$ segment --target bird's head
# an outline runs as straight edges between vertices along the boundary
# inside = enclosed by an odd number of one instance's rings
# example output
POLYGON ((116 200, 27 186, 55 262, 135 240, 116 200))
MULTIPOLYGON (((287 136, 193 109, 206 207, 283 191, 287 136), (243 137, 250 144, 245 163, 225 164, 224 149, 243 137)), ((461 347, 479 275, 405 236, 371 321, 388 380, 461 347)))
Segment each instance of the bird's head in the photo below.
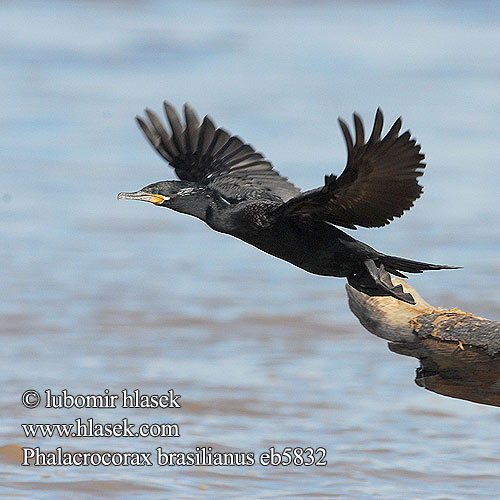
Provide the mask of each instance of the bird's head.
POLYGON ((210 198, 205 187, 192 182, 182 181, 161 181, 149 185, 138 191, 129 193, 123 192, 118 194, 117 198, 144 201, 160 206, 167 207, 180 212, 194 215, 199 217, 204 215, 206 207, 210 200, 210 198))
POLYGON ((193 183, 180 181, 161 181, 149 185, 136 192, 132 192, 128 193, 124 192, 118 194, 117 199, 129 199, 149 202, 158 205, 170 207, 181 197, 189 196, 194 194, 198 187, 193 186, 193 183))

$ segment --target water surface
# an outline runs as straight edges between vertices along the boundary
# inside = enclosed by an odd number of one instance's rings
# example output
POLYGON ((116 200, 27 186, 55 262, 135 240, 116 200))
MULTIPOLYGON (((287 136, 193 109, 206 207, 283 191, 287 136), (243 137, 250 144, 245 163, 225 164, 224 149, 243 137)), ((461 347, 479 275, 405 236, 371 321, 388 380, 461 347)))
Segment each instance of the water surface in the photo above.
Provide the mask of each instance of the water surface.
POLYGON ((132 118, 146 106, 159 110, 165 97, 179 107, 185 101, 262 150, 278 169, 304 189, 321 185, 325 173, 342 171, 346 152, 335 119, 359 111, 368 126, 380 105, 388 122, 402 115, 426 153, 425 195, 405 217, 380 230, 358 230, 356 236, 382 251, 420 260, 465 266, 460 272, 427 273, 410 281, 431 304, 459 307, 493 319, 499 319, 498 295, 500 230, 498 225, 500 68, 494 47, 500 46, 500 10, 495 2, 312 2, 42 2, 4 2, 0 8, 0 94, 2 98, 0 169, 1 292, 0 317, 1 436, 2 455, 1 494, 6 497, 51 498, 308 498, 399 499, 404 490, 406 498, 493 498, 500 488, 499 410, 443 397, 419 389, 413 382, 416 361, 389 353, 384 342, 367 334, 348 310, 343 280, 313 276, 210 229, 198 220, 145 204, 116 202, 116 195, 174 175, 143 140, 132 118), (157 446, 186 452, 203 445, 221 451, 264 451, 271 446, 326 447, 327 467, 43 468, 18 466, 15 450, 23 446, 98 451, 153 451, 157 446), (20 402, 21 393, 30 388, 85 394, 132 389, 161 394, 171 388, 182 395, 182 410, 25 409, 20 402), (112 422, 178 422, 181 438, 25 438, 20 423, 69 422, 79 417, 112 422))

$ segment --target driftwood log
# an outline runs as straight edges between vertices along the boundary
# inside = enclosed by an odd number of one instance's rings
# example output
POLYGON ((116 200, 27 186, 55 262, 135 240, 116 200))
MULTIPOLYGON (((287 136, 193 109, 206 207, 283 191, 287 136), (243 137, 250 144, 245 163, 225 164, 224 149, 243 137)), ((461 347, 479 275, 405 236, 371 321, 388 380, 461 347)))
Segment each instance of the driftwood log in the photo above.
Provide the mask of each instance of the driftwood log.
POLYGON ((416 384, 429 390, 443 395, 489 405, 500 406, 500 322, 490 321, 455 308, 451 309, 436 308, 427 303, 418 293, 402 279, 394 278, 393 283, 402 285, 405 292, 411 293, 417 304, 411 305, 390 297, 371 297, 346 284, 350 309, 369 332, 389 341, 389 349, 399 354, 416 357, 420 360, 420 368, 417 369, 416 384))

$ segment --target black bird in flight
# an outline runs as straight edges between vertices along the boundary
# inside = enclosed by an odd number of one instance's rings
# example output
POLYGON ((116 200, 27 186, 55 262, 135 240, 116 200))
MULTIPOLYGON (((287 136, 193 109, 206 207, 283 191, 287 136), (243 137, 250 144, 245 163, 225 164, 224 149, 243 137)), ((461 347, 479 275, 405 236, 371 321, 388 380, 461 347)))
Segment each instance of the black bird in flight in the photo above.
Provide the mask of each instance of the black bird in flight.
POLYGON ((369 295, 391 296, 414 305, 413 296, 404 292, 401 285, 394 286, 385 270, 399 277, 406 277, 403 272, 420 273, 426 270, 455 269, 451 266, 435 265, 383 254, 343 232, 335 226, 353 229, 357 226, 378 227, 385 225, 411 208, 423 190, 416 179, 423 174, 424 156, 408 130, 400 135, 401 119, 397 119, 386 135, 382 138, 383 118, 381 110, 377 110, 372 133, 366 141, 361 118, 354 112, 355 142, 344 120, 338 119, 347 147, 347 164, 341 175, 326 175, 323 187, 304 192, 278 173, 264 156, 240 138, 219 127, 206 115, 201 123, 191 106, 184 104, 185 125, 173 106, 165 101, 164 106, 171 131, 169 132, 155 113, 146 108, 147 120, 136 118, 146 137, 159 154, 173 167, 180 181, 162 181, 151 184, 136 192, 119 194, 117 199, 131 199, 145 201, 199 218, 216 231, 229 234, 311 273, 325 276, 346 277, 351 286, 369 295))

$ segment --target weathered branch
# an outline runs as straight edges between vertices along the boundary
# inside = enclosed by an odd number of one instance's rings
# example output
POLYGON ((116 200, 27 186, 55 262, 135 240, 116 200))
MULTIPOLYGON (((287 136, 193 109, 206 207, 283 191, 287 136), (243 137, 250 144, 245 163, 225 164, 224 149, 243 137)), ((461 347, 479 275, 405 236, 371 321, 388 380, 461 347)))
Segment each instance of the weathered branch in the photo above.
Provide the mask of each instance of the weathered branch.
POLYGON ((349 306, 364 327, 373 334, 390 341, 389 347, 393 352, 418 358, 422 364, 417 371, 416 384, 434 392, 479 403, 500 406, 500 322, 490 321, 456 309, 437 309, 429 304, 410 286, 403 279, 395 278, 393 283, 402 285, 405 292, 411 293, 417 304, 411 305, 390 297, 373 297, 366 295, 347 284, 346 288, 349 300, 349 306))

